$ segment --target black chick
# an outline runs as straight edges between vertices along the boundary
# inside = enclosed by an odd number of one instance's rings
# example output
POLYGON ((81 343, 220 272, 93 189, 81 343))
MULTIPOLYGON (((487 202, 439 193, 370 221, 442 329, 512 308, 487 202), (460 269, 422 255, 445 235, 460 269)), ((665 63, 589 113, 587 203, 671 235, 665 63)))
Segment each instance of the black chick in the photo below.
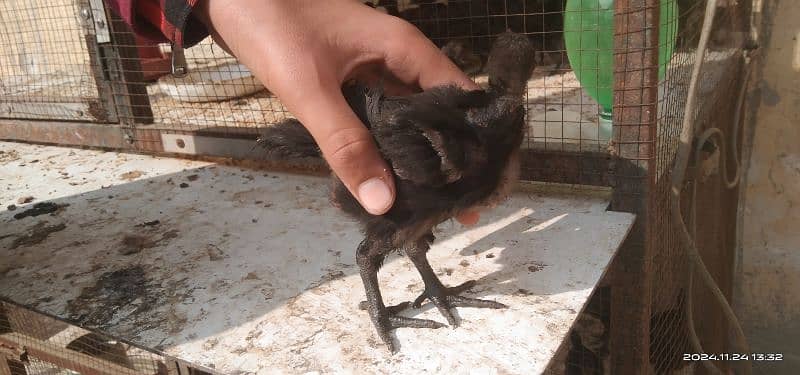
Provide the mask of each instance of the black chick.
POLYGON ((481 59, 463 39, 455 39, 449 41, 441 48, 442 52, 460 69, 466 74, 471 76, 480 73, 483 63, 481 59))
MULTIPOLYGON (((429 298, 452 327, 459 325, 450 309, 459 307, 505 308, 501 303, 459 296, 475 284, 473 280, 455 287, 445 287, 434 272, 425 255, 434 239, 432 231, 435 226, 467 210, 497 204, 505 197, 518 175, 518 152, 524 133, 524 107, 519 87, 531 77, 533 49, 526 36, 506 32, 498 38, 492 51, 494 64, 489 90, 468 91, 452 86, 437 87, 421 93, 403 97, 385 96, 380 89, 369 89, 356 85, 346 87, 344 93, 351 107, 370 130, 382 155, 389 164, 394 175, 396 188, 396 201, 385 215, 374 216, 366 212, 337 177, 333 176, 333 203, 362 224, 366 236, 357 249, 356 258, 368 300, 361 306, 367 309, 378 334, 391 351, 396 350, 388 332, 398 327, 439 328, 444 324, 430 320, 409 318, 396 315, 409 304, 386 307, 382 299, 376 274, 390 251, 402 249, 415 265, 425 283, 425 291, 412 303, 416 307, 429 298), (507 59, 507 69, 499 69, 501 57, 507 59)), ((297 120, 290 119, 266 129, 259 141, 270 158, 280 159, 319 156, 320 152, 310 135, 297 120)))
POLYGON ((496 91, 504 92, 508 95, 523 97, 527 90, 527 83, 531 76, 535 67, 536 51, 528 37, 509 31, 498 36, 490 51, 484 71, 488 74, 490 88, 496 91))

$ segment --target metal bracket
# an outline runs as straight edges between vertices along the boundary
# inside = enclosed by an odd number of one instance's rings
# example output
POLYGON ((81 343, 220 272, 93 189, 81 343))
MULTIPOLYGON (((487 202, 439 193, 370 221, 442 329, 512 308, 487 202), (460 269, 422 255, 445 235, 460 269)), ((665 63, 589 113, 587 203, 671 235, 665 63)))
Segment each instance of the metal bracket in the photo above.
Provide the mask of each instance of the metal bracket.
POLYGON ((252 151, 255 141, 251 139, 223 138, 219 137, 184 134, 175 134, 161 133, 161 140, 164 152, 182 154, 211 156, 226 157, 237 159, 247 159, 253 157, 252 151))
POLYGON ((94 29, 96 39, 98 44, 110 43, 111 39, 108 21, 106 15, 103 0, 89 0, 90 5, 91 17, 87 17, 89 16, 88 10, 84 8, 81 11, 81 16, 88 21, 93 21, 92 25, 94 29))
POLYGON ((171 65, 172 73, 175 77, 180 78, 185 77, 188 73, 188 69, 184 51, 182 46, 176 43, 172 43, 171 65))

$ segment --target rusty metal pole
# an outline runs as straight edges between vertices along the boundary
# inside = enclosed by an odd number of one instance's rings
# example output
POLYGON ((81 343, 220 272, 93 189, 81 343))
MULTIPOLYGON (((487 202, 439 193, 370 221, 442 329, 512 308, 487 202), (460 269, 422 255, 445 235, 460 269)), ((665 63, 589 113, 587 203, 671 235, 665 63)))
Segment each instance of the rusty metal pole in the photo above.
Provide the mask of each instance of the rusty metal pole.
POLYGON ((659 0, 616 0, 614 6, 614 90, 613 119, 614 129, 613 142, 615 156, 613 182, 614 190, 611 207, 615 211, 633 212, 638 216, 630 234, 620 249, 612 270, 611 313, 610 332, 611 374, 649 374, 649 333, 651 302, 652 254, 654 246, 651 240, 652 221, 648 216, 654 204, 653 193, 656 179, 655 146, 658 91, 658 60, 659 0))

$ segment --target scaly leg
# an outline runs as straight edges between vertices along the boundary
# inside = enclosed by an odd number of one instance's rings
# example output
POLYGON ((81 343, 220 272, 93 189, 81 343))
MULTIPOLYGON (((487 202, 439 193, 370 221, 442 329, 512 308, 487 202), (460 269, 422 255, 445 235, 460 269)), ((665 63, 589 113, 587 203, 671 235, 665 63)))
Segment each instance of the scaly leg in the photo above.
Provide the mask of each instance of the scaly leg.
POLYGON ((405 251, 419 272, 425 284, 425 291, 414 301, 413 306, 416 308, 420 307, 423 301, 429 298, 439 311, 447 320, 450 325, 455 328, 459 325, 450 309, 457 307, 491 308, 496 309, 506 308, 506 305, 496 302, 460 296, 461 293, 471 288, 475 285, 475 281, 471 280, 454 287, 445 287, 441 282, 434 272, 427 259, 427 252, 434 239, 432 232, 420 238, 414 246, 405 251))
POLYGON ((377 272, 389 250, 388 245, 382 242, 374 241, 367 238, 358 247, 356 258, 366 293, 366 303, 361 302, 360 306, 368 311, 372 322, 382 340, 392 353, 396 352, 396 348, 389 333, 393 329, 404 327, 417 328, 430 328, 434 329, 444 327, 444 324, 430 320, 410 318, 396 315, 400 310, 406 307, 409 303, 388 307, 384 305, 379 288, 377 272))

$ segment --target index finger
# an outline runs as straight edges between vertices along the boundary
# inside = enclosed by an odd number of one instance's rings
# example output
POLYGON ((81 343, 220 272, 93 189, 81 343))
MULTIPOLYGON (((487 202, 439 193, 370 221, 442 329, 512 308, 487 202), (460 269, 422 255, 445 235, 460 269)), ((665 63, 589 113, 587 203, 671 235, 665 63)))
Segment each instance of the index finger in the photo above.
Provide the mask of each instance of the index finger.
POLYGON ((417 85, 424 90, 443 85, 454 84, 466 90, 477 90, 481 88, 454 64, 439 48, 420 31, 412 25, 402 21, 397 27, 396 36, 385 40, 382 45, 386 66, 397 78, 410 85, 417 85))

